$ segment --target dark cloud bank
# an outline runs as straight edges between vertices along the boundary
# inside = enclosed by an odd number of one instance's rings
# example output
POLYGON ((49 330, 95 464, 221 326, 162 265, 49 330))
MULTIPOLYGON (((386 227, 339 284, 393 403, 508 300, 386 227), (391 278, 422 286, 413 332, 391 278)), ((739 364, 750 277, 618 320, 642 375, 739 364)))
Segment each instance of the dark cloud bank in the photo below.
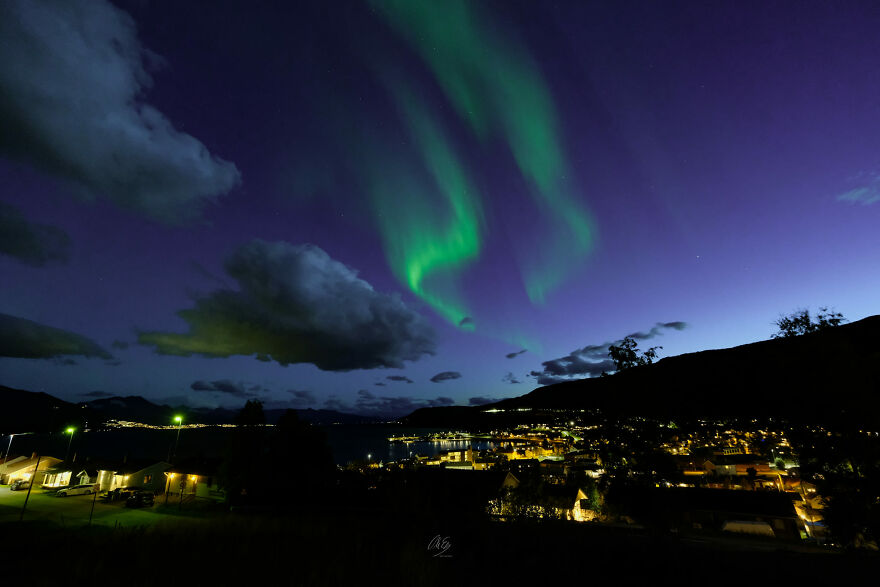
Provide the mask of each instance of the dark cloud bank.
POLYGON ((461 373, 452 371, 447 371, 436 374, 435 376, 431 377, 430 381, 437 383, 444 381, 458 379, 462 377, 461 373))
POLYGON ((251 397, 254 395, 248 391, 244 383, 236 383, 227 379, 208 382, 199 380, 192 383, 190 387, 193 391, 208 392, 218 392, 237 397, 251 397))
POLYGON ((69 355, 74 355, 112 360, 112 356, 95 342, 79 334, 48 326, 29 320, 5 314, 0 314, 0 356, 8 357, 49 359, 69 355))
POLYGON ((71 184, 84 198, 104 197, 121 206, 169 223, 177 223, 198 213, 204 203, 231 190, 241 180, 236 165, 213 156, 197 138, 176 130, 163 114, 144 101, 144 91, 153 84, 147 66, 157 67, 162 61, 139 44, 134 19, 105 0, 61 0, 38 2, 27 0, 3 0, 0 9, 0 154, 24 161, 71 184))
POLYGON ((190 325, 187 333, 140 332, 137 340, 142 344, 155 346, 158 353, 185 356, 196 354, 211 357, 228 357, 234 355, 256 355, 259 360, 273 360, 282 365, 294 363, 312 363, 322 370, 339 371, 385 367, 402 368, 405 361, 414 361, 435 351, 435 333, 423 318, 404 304, 398 296, 378 293, 352 269, 332 259, 321 249, 315 246, 256 240, 239 248, 225 263, 225 271, 238 285, 239 290, 221 289, 196 300, 194 307, 177 313, 190 325))
MULTIPOLYGON (((615 365, 608 355, 609 346, 621 344, 622 339, 597 345, 588 345, 571 353, 567 356, 543 362, 541 371, 533 371, 528 374, 537 378, 537 382, 542 385, 547 385, 579 378, 594 377, 600 376, 604 372, 611 373, 615 371, 615 365)), ((686 323, 679 322, 658 323, 647 332, 636 332, 627 336, 638 341, 644 341, 652 339, 671 329, 679 331, 687 327, 686 323)))

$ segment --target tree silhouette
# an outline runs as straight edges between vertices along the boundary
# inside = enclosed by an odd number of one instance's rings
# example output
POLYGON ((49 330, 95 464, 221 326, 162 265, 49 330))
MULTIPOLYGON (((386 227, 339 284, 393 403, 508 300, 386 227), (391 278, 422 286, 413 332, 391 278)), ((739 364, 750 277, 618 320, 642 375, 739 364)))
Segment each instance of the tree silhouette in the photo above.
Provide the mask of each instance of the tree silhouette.
POLYGON ((782 316, 773 323, 778 327, 778 331, 771 336, 774 338, 788 338, 819 331, 838 326, 846 320, 840 312, 829 312, 828 307, 820 307, 819 312, 815 320, 810 316, 809 310, 804 309, 796 311, 786 316, 782 316))
POLYGON ((609 356, 614 363, 618 372, 634 367, 651 364, 657 355, 657 350, 662 349, 662 346, 651 347, 645 351, 639 356, 639 350, 637 346, 637 342, 631 337, 625 337, 619 346, 615 345, 609 345, 609 356))

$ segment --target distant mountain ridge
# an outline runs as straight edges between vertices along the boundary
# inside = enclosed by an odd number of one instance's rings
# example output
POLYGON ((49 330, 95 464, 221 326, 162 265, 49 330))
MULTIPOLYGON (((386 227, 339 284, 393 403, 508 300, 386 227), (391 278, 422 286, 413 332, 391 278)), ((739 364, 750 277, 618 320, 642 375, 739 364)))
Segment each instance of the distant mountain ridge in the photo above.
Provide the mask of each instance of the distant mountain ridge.
POLYGON ((776 417, 808 421, 841 421, 880 425, 880 315, 806 335, 762 341, 724 349, 702 351, 665 358, 651 365, 633 368, 611 376, 577 380, 540 387, 523 396, 473 408, 428 408, 415 411, 403 420, 408 425, 449 425, 455 422, 484 425, 500 418, 491 414, 533 409, 599 409, 608 414, 641 415, 675 418, 724 417, 776 417))
MULTIPOLYGON (((238 410, 223 408, 186 408, 155 404, 140 396, 117 396, 76 403, 68 402, 42 392, 34 392, 11 388, 0 385, 0 434, 56 430, 69 425, 88 422, 91 428, 109 420, 122 420, 154 425, 171 425, 175 414, 183 414, 186 423, 216 424, 234 423, 238 410)), ((295 411, 301 420, 315 424, 365 424, 376 422, 373 418, 329 410, 300 409, 295 411)), ((276 423, 286 409, 265 409, 264 413, 268 423, 276 423)))

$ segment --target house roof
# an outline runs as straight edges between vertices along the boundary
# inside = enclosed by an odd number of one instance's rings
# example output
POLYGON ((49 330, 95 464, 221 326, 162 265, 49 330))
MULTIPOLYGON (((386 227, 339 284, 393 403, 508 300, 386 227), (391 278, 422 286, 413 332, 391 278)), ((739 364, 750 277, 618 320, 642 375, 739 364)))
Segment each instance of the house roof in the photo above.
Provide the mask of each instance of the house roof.
MULTIPOLYGON (((20 461, 11 460, 4 472, 12 474, 16 472, 35 467, 38 461, 38 457, 33 457, 20 461)), ((60 463, 62 460, 49 456, 43 456, 39 458, 39 471, 46 471, 60 463)))

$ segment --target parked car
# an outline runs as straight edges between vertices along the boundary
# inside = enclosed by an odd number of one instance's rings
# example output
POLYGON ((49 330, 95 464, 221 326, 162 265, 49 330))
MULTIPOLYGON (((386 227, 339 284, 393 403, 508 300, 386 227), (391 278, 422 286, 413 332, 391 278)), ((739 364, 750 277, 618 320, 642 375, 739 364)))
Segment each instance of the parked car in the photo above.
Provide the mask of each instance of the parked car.
POLYGON ((30 480, 15 480, 10 486, 10 491, 24 490, 28 489, 30 485, 30 480))
POLYGON ((133 493, 127 498, 125 505, 130 508, 151 507, 154 505, 154 496, 152 492, 140 490, 133 493))
POLYGON ((100 498, 103 501, 108 502, 112 502, 125 500, 141 488, 124 487, 122 488, 116 488, 103 494, 100 498))
POLYGON ((97 490, 97 484, 81 484, 83 485, 78 485, 61 489, 56 492, 56 495, 60 497, 64 497, 76 495, 83 495, 95 493, 97 490))

